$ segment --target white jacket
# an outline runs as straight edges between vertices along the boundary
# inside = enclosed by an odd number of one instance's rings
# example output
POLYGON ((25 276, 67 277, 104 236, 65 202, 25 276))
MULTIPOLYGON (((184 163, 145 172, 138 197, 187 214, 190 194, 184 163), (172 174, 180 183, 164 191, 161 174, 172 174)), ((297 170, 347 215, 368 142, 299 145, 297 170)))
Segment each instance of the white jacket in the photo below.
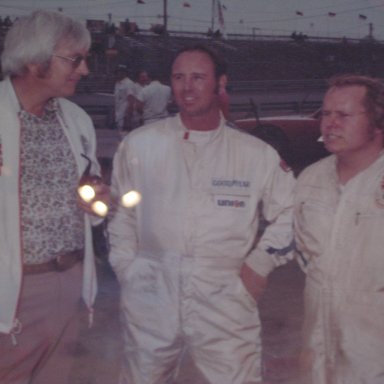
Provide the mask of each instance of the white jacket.
MULTIPOLYGON (((16 312, 22 281, 22 270, 20 228, 19 194, 20 168, 19 162, 20 152, 20 125, 18 115, 20 107, 9 77, 0 83, 0 114, 1 118, 0 129, 0 275, 0 332, 7 333, 12 330, 16 317, 16 312)), ((87 163, 80 153, 85 153, 92 160, 94 172, 99 174, 100 170, 95 156, 96 152, 96 142, 93 125, 88 115, 80 108, 66 99, 59 99, 60 106, 63 112, 65 123, 58 117, 68 138, 77 162, 79 178, 87 165, 87 163)), ((97 285, 92 244, 91 222, 92 218, 85 214, 85 251, 83 296, 87 306, 91 309, 96 293, 97 285)))
POLYGON ((267 275, 277 264, 285 262, 290 254, 292 242, 292 208, 294 179, 291 173, 279 165, 280 159, 274 150, 263 142, 229 126, 222 120, 219 128, 209 133, 212 137, 207 141, 207 132, 189 131, 194 140, 184 140, 186 129, 182 123, 180 117, 176 115, 133 131, 123 140, 115 156, 112 186, 112 193, 118 198, 131 189, 137 190, 142 196, 142 201, 134 210, 119 206, 109 221, 110 240, 111 246, 110 261, 121 281, 138 252, 157 257, 173 253, 201 258, 215 258, 220 266, 220 260, 235 261, 239 267, 246 259, 248 265, 262 275, 267 275), (259 209, 270 224, 256 247, 254 245, 259 226, 259 209))

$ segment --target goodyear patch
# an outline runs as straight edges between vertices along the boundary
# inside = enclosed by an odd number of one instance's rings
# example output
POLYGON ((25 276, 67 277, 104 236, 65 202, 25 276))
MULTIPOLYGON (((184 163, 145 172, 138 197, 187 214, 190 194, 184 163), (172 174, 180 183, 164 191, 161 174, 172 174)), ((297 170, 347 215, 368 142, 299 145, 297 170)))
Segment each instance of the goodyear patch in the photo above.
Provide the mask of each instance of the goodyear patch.
POLYGON ((215 187, 220 187, 239 188, 249 188, 250 186, 250 181, 246 180, 230 179, 219 179, 216 178, 212 179, 212 186, 215 187))

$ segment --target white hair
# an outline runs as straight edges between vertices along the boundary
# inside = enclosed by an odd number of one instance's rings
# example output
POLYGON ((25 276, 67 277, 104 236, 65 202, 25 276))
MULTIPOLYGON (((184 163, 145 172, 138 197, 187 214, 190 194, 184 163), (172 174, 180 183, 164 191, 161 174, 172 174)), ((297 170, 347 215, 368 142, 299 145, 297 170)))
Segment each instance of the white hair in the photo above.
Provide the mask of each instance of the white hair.
POLYGON ((1 57, 2 71, 4 75, 22 75, 26 72, 28 64, 40 64, 44 65, 48 68, 52 55, 60 45, 67 45, 75 49, 89 49, 91 42, 90 33, 82 23, 71 18, 61 13, 41 10, 38 10, 27 16, 19 18, 13 25, 8 32, 5 38, 3 51, 1 57))

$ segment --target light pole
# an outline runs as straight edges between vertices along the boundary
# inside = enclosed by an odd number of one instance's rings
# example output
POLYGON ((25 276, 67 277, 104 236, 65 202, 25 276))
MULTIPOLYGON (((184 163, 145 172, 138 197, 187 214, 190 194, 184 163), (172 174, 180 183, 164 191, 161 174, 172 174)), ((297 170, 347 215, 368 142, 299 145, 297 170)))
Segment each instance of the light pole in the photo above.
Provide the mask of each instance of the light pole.
POLYGON ((168 17, 167 12, 167 0, 163 0, 163 20, 164 32, 167 32, 167 21, 168 17))
POLYGON ((215 20, 216 1, 214 0, 212 0, 212 6, 211 23, 211 28, 212 32, 214 32, 215 20))

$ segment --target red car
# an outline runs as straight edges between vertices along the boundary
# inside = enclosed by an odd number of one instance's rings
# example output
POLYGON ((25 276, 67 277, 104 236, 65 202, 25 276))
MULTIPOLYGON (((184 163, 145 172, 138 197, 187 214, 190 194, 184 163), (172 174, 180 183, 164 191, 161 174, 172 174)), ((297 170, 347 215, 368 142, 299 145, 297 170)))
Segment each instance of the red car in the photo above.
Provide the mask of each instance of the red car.
POLYGON ((319 142, 320 135, 320 127, 319 110, 314 113, 309 115, 298 115, 276 116, 256 118, 249 118, 239 119, 235 121, 235 125, 239 128, 255 136, 260 138, 273 146, 288 163, 293 166, 305 166, 329 154, 325 149, 322 142, 319 142))

